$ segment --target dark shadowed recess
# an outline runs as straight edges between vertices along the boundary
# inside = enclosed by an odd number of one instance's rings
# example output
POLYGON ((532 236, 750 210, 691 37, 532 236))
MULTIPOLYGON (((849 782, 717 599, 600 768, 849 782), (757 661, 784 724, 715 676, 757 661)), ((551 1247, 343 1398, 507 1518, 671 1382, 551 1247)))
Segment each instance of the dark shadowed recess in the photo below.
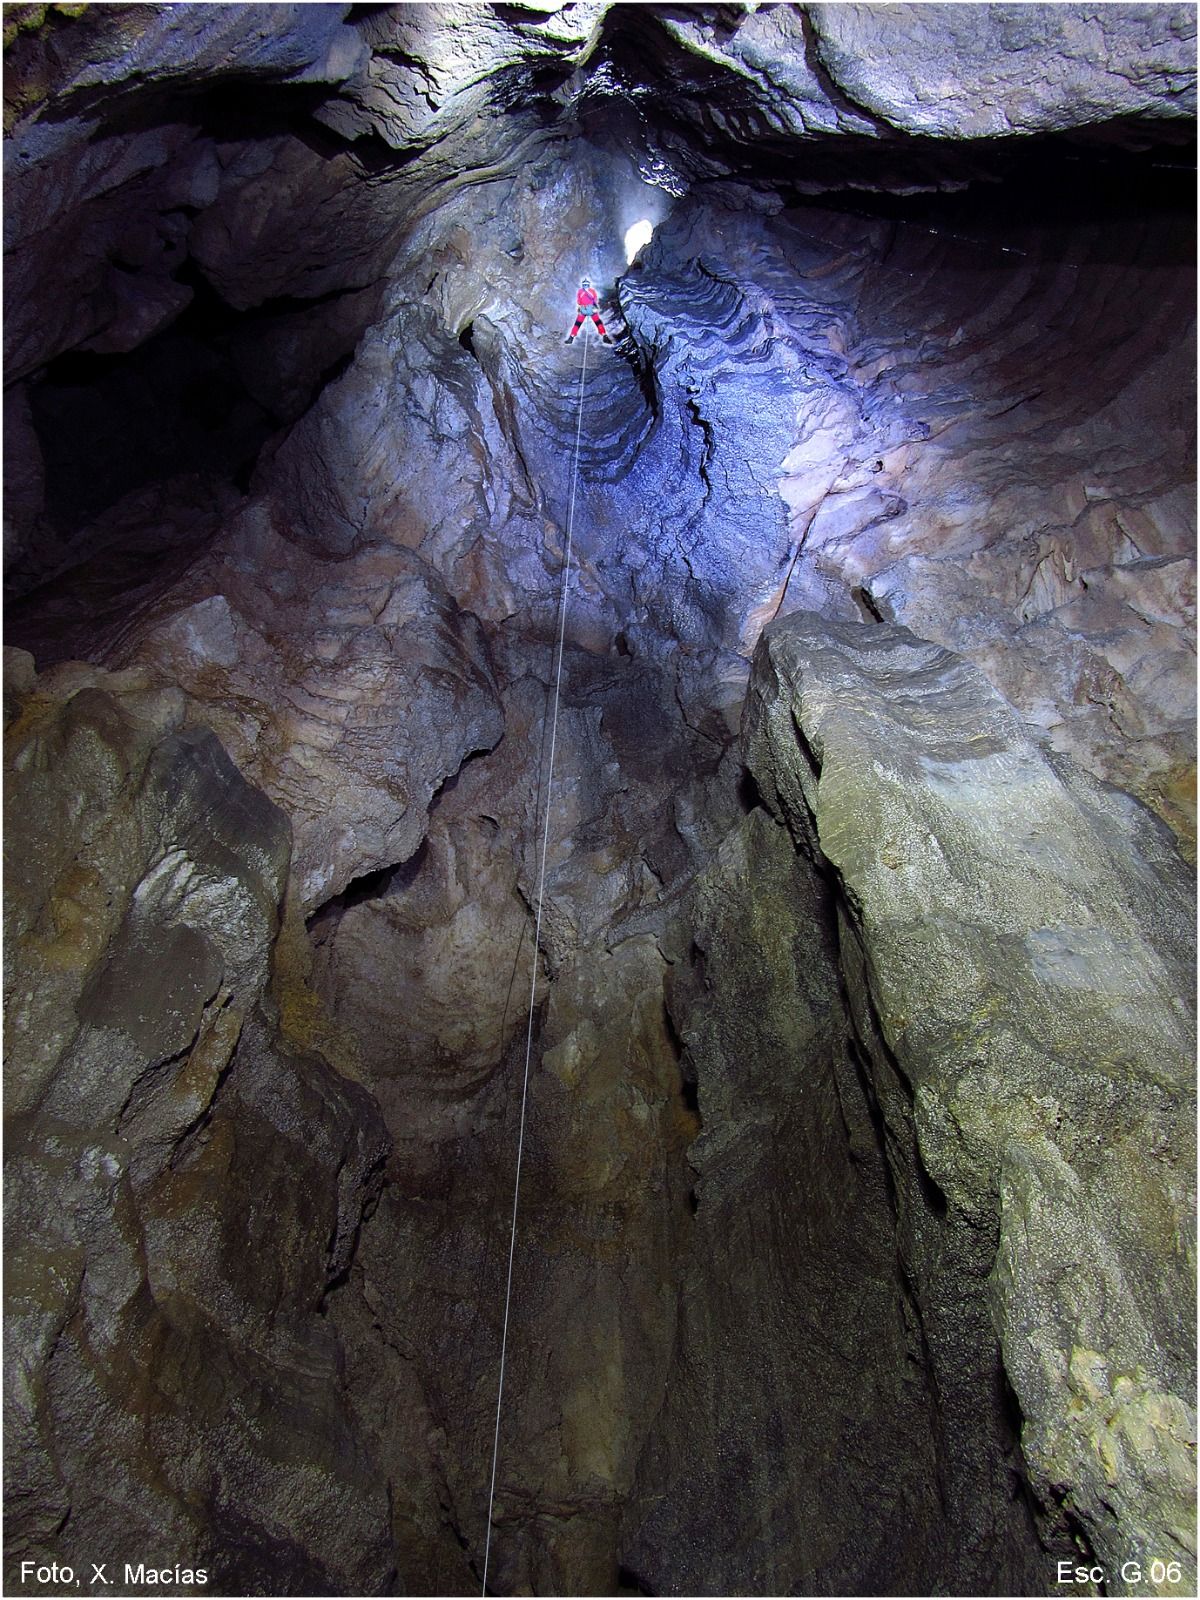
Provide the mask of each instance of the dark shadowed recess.
POLYGON ((339 922, 344 912, 354 906, 379 899, 389 894, 401 894, 412 886, 428 856, 428 840, 422 842, 415 854, 406 861, 377 869, 354 878, 343 891, 322 903, 306 920, 306 925, 316 941, 320 943, 326 924, 339 922))
POLYGON ((128 354, 67 353, 50 362, 29 390, 33 419, 46 468, 46 512, 55 528, 70 534, 131 491, 183 471, 217 472, 243 490, 260 447, 279 418, 252 397, 231 358, 230 343, 248 318, 230 310, 194 269, 186 268, 173 275, 193 288, 194 299, 173 324, 128 354))
MULTIPOLYGON (((46 465, 46 512, 56 532, 69 536, 132 490, 184 471, 214 473, 245 492, 259 450, 273 431, 301 414, 352 353, 361 328, 348 329, 342 350, 290 401, 286 413, 264 402, 252 376, 253 349, 281 320, 337 299, 341 290, 314 298, 275 296, 246 311, 229 306, 189 256, 170 276, 192 290, 192 300, 176 319, 132 352, 108 356, 71 350, 50 363, 32 380, 30 392, 34 423, 46 465)), ((180 123, 224 143, 253 143, 290 133, 327 157, 345 148, 344 142, 313 120, 313 113, 331 93, 326 85, 267 86, 251 80, 234 80, 189 95, 177 85, 140 90, 135 98, 113 100, 111 86, 80 90, 65 100, 59 115, 76 115, 102 107, 103 117, 95 138, 180 123)), ((371 153, 360 139, 354 152, 366 163, 371 153)), ((394 167, 403 164, 396 152, 387 152, 394 167)))
POLYGON ((1194 266, 1196 258, 1195 204, 1197 151, 1194 135, 1163 144, 1160 130, 1118 121, 1089 129, 1090 139, 1079 135, 991 141, 988 175, 962 188, 904 195, 881 190, 833 191, 820 197, 822 207, 872 218, 922 224, 946 236, 1000 250, 1023 244, 1022 237, 1037 229, 1038 256, 1047 261, 1070 260, 1080 252, 1079 230, 1099 229, 1087 242, 1088 265, 1122 258, 1121 229, 1153 221, 1162 227, 1156 238, 1156 253, 1161 265, 1194 266), (1122 138, 1140 141, 1141 148, 1126 148, 1115 142, 1122 138))
POLYGON ((231 309, 189 260, 173 276, 193 290, 193 300, 173 323, 127 354, 69 352, 50 362, 30 389, 33 419, 46 467, 46 513, 58 532, 71 534, 131 491, 183 472, 204 472, 226 479, 244 494, 262 445, 275 429, 301 415, 321 388, 343 370, 354 348, 353 339, 305 390, 292 394, 287 412, 262 402, 253 391, 253 344, 284 318, 340 298, 339 291, 312 301, 280 296, 248 311, 231 309))

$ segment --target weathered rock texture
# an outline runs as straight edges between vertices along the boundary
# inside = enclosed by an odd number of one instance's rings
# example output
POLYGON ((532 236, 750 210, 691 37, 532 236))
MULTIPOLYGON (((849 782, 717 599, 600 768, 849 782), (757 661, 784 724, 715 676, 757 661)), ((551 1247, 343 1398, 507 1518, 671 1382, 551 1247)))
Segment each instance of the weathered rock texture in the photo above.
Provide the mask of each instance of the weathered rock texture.
MULTIPOLYGON (((881 1119, 897 1211, 899 1247, 927 1343, 953 1478, 1012 1470, 986 1443, 1000 1434, 1001 1364, 1022 1411, 1021 1446, 1043 1515, 1083 1534, 1120 1593, 1123 1563, 1177 1560, 1195 1582, 1195 1347, 1179 1308, 1194 1297, 1195 1169, 1194 1030, 1187 1010, 1195 910, 1191 877, 1150 815, 1040 751, 977 670, 900 628, 839 625, 802 613, 770 627, 760 644, 745 717, 747 757, 766 801, 805 852, 835 872, 841 957, 859 1049, 881 1119)), ((985 1500, 969 1492, 963 1503, 964 1523, 985 1500)))
POLYGON ((674 966, 668 999, 697 1103, 702 1132, 688 1149, 694 1215, 685 1235, 672 1363, 629 1510, 626 1564, 648 1592, 728 1593, 927 1592, 937 1586, 939 1570, 950 1587, 974 1587, 973 1561, 994 1580, 1006 1563, 995 1551, 959 1545, 947 1526, 919 1330, 897 1268, 885 1168, 856 1066, 838 980, 827 887, 761 807, 730 832, 693 890, 685 921, 691 941, 674 966), (869 1527, 853 1508, 872 1507, 869 1527))
POLYGON ((210 1569, 216 1593, 253 1592, 259 1587, 345 1592, 377 1589, 392 1569, 385 1484, 349 1423, 337 1344, 322 1313, 327 1290, 346 1269, 389 1144, 370 1095, 278 1040, 267 985, 289 855, 286 818, 238 774, 212 733, 182 728, 182 695, 149 689, 138 677, 73 666, 35 679, 28 657, 10 652, 10 724, 6 739, 6 827, 24 841, 6 873, 8 1106, 6 1157, 8 1341, 6 1367, 7 1582, 22 1558, 53 1550, 83 1573, 92 1559, 119 1575, 127 1558, 210 1569))
POLYGON ((208 1565, 223 1592, 478 1592, 481 1571, 529 996, 533 995, 528 1128, 489 1583, 496 1592, 1044 1592, 1060 1557, 1189 1554, 1186 1071, 1186 879, 1154 811, 1187 849, 1194 835, 1193 284, 1194 10, 1171 7, 536 5, 11 6, 6 13, 6 538, 13 707, 9 820, 10 1541, 6 1558, 102 1559, 131 1526, 155 1565, 208 1565), (582 274, 595 278, 617 344, 563 347, 582 274), (572 556, 550 800, 551 692, 568 521, 572 556), (643 216, 657 232, 631 268, 620 239, 643 216), (533 939, 548 810, 540 945, 533 939))

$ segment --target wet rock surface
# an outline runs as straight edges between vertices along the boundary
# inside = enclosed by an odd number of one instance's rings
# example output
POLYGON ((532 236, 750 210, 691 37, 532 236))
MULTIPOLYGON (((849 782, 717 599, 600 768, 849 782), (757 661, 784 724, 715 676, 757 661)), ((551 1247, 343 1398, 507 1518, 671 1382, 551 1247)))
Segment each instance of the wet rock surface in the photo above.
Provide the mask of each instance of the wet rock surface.
POLYGON ((8 1584, 23 1558, 124 1561, 128 1534, 156 1566, 207 1566, 210 1593, 478 1593, 483 1569, 516 1146, 528 1107, 487 1587, 494 1593, 1045 1593, 1059 1559, 1180 1561, 1179 1594, 1195 1579, 1190 1022, 1194 814, 1193 207, 1194 12, 1173 6, 633 6, 13 6, 6 12, 7 390, 7 786, 8 1584), (581 275, 594 279, 615 345, 563 344, 581 275), (639 217, 657 226, 632 266, 620 239, 639 217))

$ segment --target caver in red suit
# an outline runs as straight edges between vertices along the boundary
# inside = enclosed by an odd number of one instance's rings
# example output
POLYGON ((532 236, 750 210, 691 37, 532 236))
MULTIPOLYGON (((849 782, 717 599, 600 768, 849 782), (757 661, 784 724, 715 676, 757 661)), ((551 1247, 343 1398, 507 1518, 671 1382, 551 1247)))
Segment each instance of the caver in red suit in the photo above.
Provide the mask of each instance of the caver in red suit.
POLYGON ((577 335, 583 323, 588 316, 592 318, 599 334, 606 344, 612 344, 612 340, 606 331, 598 310, 598 297, 588 278, 584 278, 577 294, 577 316, 573 327, 565 342, 571 342, 577 335))

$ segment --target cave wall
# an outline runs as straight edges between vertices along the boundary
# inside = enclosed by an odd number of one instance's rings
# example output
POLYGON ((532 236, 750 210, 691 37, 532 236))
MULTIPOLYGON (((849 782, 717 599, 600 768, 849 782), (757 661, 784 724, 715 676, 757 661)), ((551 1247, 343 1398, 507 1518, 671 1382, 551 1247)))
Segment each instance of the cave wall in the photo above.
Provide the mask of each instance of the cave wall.
MULTIPOLYGON (((888 1174, 854 1060, 837 968, 828 886, 761 806, 729 831, 690 893, 667 998, 694 1085, 701 1131, 688 1150, 693 1209, 678 1277, 679 1319, 661 1411, 655 1420, 626 1517, 628 1567, 646 1592, 772 1593, 930 1591, 940 1580, 969 1589, 971 1558, 951 1531, 919 1325, 896 1265, 888 1174), (869 1527, 853 1508, 871 1506, 869 1527)), ((995 1576, 996 1550, 983 1542, 972 1555, 995 1576)))
MULTIPOLYGON (((900 1257, 927 1342, 951 1473, 988 1473, 986 1440, 999 1438, 1003 1388, 1011 1384, 1023 1419, 1020 1449, 1043 1509, 1081 1531, 1110 1574, 1167 1546, 1186 1567, 1193 1559, 1179 1514, 1193 1499, 1194 1468, 1186 1444, 1194 1343, 1173 1309, 1188 1291, 1195 1200, 1191 1186, 1194 1023, 1186 1002, 1193 974, 1194 881, 1163 828, 1140 806, 1035 745, 999 696, 965 660, 889 625, 865 630, 799 612, 771 626, 759 646, 743 730, 748 759, 769 809, 788 825, 802 853, 829 864, 837 883, 839 944, 857 1052, 867 1067, 894 1185, 900 1257), (1156 1526, 1139 1525, 1149 1482, 1164 1496, 1156 1526), (990 1333, 1000 1334, 1003 1372, 990 1333)), ((972 1489, 963 1504, 986 1508, 990 1498, 972 1489)))
POLYGON ((613 6, 12 6, 6 16, 8 282, 6 426, 9 1207, 24 1236, 9 1260, 8 1584, 22 1557, 119 1560, 127 1526, 161 1565, 209 1566, 212 1592, 474 1592, 480 1581, 529 995, 532 1079, 489 1583, 494 1593, 1044 1592, 1060 1559, 1181 1563, 1174 1585, 1108 1578, 1113 1592, 1185 1593, 1195 1566, 1192 1289, 1190 874, 1194 834, 1193 217, 1194 13, 1177 7, 613 6), (562 342, 580 274, 597 281, 618 344, 590 349, 573 483, 580 353, 562 342), (552 794, 544 792, 566 511, 578 491, 552 794), (632 268, 619 240, 640 215, 658 228, 632 268), (550 805, 540 948, 533 941, 544 805, 550 805))
POLYGON ((183 727, 183 697, 80 664, 36 677, 28 657, 10 658, 6 805, 27 823, 24 847, 6 875, 8 1042, 6 1185, 9 1221, 5 1393, 8 1563, 49 1550, 82 1566, 83 1551, 115 1573, 142 1549, 154 1565, 212 1569, 226 1594, 282 1582, 288 1589, 374 1589, 391 1569, 385 1490, 352 1425, 338 1379, 342 1356, 322 1313, 325 1294, 346 1268, 365 1209, 377 1192, 388 1139, 372 1096, 313 1054, 287 1046, 268 989, 290 847, 286 817, 237 772, 213 734, 183 727))

